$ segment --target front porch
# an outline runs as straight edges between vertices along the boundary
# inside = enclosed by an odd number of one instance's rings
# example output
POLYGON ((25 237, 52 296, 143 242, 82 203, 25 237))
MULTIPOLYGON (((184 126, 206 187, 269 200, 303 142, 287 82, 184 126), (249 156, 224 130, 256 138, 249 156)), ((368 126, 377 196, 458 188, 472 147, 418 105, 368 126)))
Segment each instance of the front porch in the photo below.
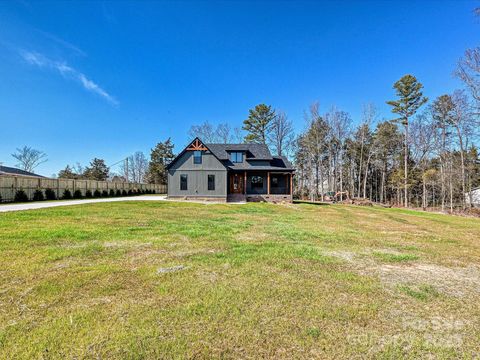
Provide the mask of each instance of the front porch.
POLYGON ((227 201, 236 202, 243 201, 292 202, 293 176, 293 172, 265 171, 228 171, 227 201))

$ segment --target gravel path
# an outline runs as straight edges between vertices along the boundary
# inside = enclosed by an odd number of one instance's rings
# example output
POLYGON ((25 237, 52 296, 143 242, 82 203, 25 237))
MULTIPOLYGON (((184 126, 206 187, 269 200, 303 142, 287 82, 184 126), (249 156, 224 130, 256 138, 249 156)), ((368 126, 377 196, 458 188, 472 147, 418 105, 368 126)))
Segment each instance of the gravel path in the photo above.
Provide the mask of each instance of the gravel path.
POLYGON ((79 205, 83 204, 96 203, 110 202, 127 201, 166 201, 166 196, 153 195, 149 196, 147 195, 145 196, 136 196, 128 197, 108 198, 90 199, 76 200, 64 200, 41 202, 35 202, 12 204, 0 205, 0 212, 4 212, 17 211, 38 209, 62 206, 79 205))

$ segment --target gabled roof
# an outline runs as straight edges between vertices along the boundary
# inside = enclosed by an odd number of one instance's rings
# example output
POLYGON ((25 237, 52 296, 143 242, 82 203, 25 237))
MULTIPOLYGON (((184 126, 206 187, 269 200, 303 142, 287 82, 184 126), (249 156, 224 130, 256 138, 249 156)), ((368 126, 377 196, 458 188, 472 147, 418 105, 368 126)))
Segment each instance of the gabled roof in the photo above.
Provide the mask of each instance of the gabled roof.
POLYGON ((267 145, 265 144, 247 143, 249 144, 229 144, 211 143, 206 145, 210 150, 218 159, 223 160, 229 160, 229 152, 236 151, 246 151, 246 158, 250 160, 272 160, 273 158, 271 154, 267 145))
POLYGON ((216 155, 212 150, 197 137, 192 141, 168 164, 167 163, 166 169, 168 170, 185 152, 192 149, 200 149, 204 147, 205 149, 209 151, 223 164, 221 160, 216 155))
POLYGON ((43 177, 43 176, 30 172, 16 168, 11 167, 3 166, 0 165, 0 175, 11 175, 20 176, 39 177, 43 177))
POLYGON ((208 151, 228 169, 235 170, 252 170, 275 171, 286 171, 290 172, 295 170, 293 166, 287 158, 283 156, 272 156, 268 147, 266 144, 256 144, 252 143, 246 144, 223 144, 215 143, 205 144, 197 137, 186 146, 166 167, 168 170, 186 151, 203 148, 208 151), (229 153, 233 151, 241 151, 245 152, 245 161, 242 163, 231 163, 229 153), (260 164, 259 160, 267 161, 267 164, 260 164))

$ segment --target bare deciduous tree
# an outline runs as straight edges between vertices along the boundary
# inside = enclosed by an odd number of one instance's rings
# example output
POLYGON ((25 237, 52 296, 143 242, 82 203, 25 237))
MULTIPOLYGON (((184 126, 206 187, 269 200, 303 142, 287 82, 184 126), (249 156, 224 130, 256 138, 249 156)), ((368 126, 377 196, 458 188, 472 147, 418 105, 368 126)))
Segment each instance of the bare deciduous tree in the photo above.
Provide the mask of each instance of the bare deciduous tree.
POLYGON ((216 138, 214 142, 218 142, 226 144, 230 142, 232 137, 231 134, 231 128, 229 124, 227 123, 219 123, 215 131, 216 138))
POLYGON ((23 170, 30 172, 34 172, 32 171, 41 164, 47 162, 47 155, 43 151, 37 150, 27 146, 22 147, 24 148, 17 148, 15 153, 11 154, 18 162, 17 166, 23 170))
POLYGON ((214 127, 210 122, 206 121, 205 122, 199 125, 192 125, 189 131, 188 132, 189 137, 193 139, 193 138, 198 137, 204 142, 207 143, 215 143, 217 139, 217 135, 214 127))
POLYGON ((269 135, 269 142, 272 148, 278 156, 288 155, 293 143, 294 137, 294 132, 292 123, 284 112, 276 111, 276 115, 271 124, 271 129, 269 135))
POLYGON ((466 50, 463 58, 458 62, 457 67, 455 74, 466 86, 474 100, 476 101, 477 112, 477 116, 480 110, 480 46, 475 48, 466 50))
POLYGON ((122 164, 121 169, 121 173, 128 175, 128 181, 136 182, 140 183, 145 182, 145 176, 147 172, 148 168, 148 161, 144 153, 140 151, 138 151, 133 154, 127 158, 128 160, 128 169, 126 164, 126 162, 122 164))

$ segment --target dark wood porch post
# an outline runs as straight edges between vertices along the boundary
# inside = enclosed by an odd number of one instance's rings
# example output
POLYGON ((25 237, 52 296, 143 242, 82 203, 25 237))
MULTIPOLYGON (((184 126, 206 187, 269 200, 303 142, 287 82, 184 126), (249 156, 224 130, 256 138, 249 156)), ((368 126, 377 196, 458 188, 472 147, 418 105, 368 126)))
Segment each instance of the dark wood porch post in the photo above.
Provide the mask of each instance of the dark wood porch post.
POLYGON ((269 196, 270 192, 270 172, 267 172, 267 193, 269 196))
POLYGON ((293 193, 293 173, 290 173, 290 194, 292 197, 293 193))
POLYGON ((247 192, 247 173, 245 170, 244 175, 244 193, 246 196, 247 192))

